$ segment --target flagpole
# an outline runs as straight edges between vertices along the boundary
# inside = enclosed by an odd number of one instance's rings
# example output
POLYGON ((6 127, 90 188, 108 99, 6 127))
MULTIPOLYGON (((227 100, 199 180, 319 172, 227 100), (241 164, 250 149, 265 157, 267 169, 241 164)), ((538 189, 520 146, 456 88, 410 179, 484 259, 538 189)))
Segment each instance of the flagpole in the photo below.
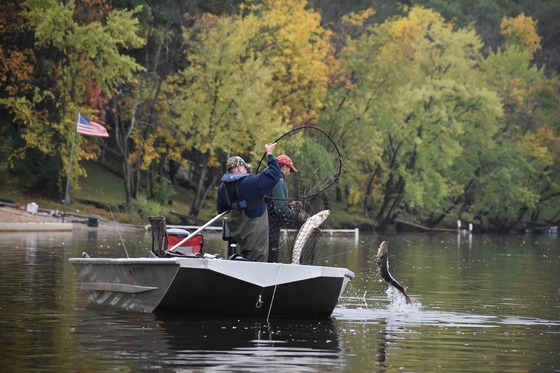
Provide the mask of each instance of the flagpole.
POLYGON ((75 140, 79 118, 80 113, 77 110, 76 121, 73 133, 71 149, 69 162, 69 166, 67 178, 66 188, 64 202, 65 206, 70 204, 70 185, 72 168, 73 154, 74 150, 75 140))

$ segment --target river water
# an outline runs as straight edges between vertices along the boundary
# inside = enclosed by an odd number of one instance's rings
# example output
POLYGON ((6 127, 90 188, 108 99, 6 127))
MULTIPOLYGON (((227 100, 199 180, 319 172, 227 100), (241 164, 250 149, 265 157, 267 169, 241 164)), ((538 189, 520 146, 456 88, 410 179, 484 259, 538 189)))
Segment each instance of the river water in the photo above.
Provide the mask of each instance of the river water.
MULTIPOLYGON (((89 305, 85 294, 78 289, 78 274, 67 260, 85 251, 96 257, 125 257, 125 249, 131 257, 146 256, 150 246, 148 234, 128 233, 75 231, 54 233, 0 233, 0 371, 5 372, 217 372, 402 372, 560 372, 560 242, 557 236, 504 236, 441 234, 405 234, 401 235, 361 234, 357 241, 352 237, 324 237, 319 254, 319 264, 346 267, 356 273, 330 320, 270 320, 206 319, 136 313, 89 305), (388 241, 391 272, 407 288, 414 304, 406 306, 402 297, 380 282, 372 260, 382 239, 388 241)), ((210 234, 206 241, 206 252, 225 254, 225 245, 218 235, 210 234)))

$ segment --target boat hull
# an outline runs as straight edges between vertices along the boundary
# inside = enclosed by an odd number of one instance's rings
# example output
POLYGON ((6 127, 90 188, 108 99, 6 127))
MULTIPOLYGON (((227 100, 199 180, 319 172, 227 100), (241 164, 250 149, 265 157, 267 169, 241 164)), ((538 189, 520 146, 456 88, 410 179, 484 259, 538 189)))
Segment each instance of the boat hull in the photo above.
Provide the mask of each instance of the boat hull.
POLYGON ((262 263, 196 258, 117 259, 73 258, 69 260, 80 272, 81 288, 87 292, 91 303, 115 306, 130 310, 149 312, 178 312, 186 315, 258 318, 312 317, 317 318, 329 318, 347 284, 355 276, 352 272, 344 268, 273 263, 262 263))

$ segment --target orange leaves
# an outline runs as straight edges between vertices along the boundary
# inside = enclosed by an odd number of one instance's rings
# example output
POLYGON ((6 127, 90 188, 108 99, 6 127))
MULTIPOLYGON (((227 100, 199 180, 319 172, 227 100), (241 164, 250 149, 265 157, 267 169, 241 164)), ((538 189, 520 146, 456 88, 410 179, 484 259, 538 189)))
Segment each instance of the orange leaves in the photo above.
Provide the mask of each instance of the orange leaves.
MULTIPOLYGON (((103 109, 109 96, 125 82, 131 81, 134 73, 141 71, 142 67, 121 51, 143 45, 143 39, 138 35, 139 29, 135 11, 111 10, 110 5, 100 0, 88 0, 81 2, 77 8, 74 2, 65 3, 52 0, 23 2, 13 0, 6 3, 0 18, 0 39, 3 43, 0 53, 0 93, 0 104, 7 109, 24 142, 20 149, 15 149, 11 154, 25 155, 28 149, 35 149, 47 155, 55 154, 60 157, 60 179, 65 178, 68 168, 68 160, 75 122, 76 111, 87 111, 90 115, 103 109), (81 7, 88 8, 85 13, 81 7)), ((83 142, 74 153, 74 160, 91 159, 99 155, 99 147, 93 143, 83 142)), ((78 163, 73 169, 73 180, 84 171, 78 163)))
POLYGON ((8 94, 13 95, 17 94, 22 87, 23 82, 29 81, 30 76, 33 72, 34 68, 33 62, 34 58, 32 50, 24 50, 4 49, 0 54, 0 83, 8 94))
POLYGON ((8 39, 11 43, 2 43, 2 47, 0 50, 0 84, 1 90, 6 92, 10 96, 15 95, 23 89, 28 89, 27 85, 31 79, 30 77, 34 70, 34 63, 35 58, 32 49, 26 47, 25 32, 25 17, 21 16, 22 5, 14 1, 9 1, 2 4, 2 11, 0 14, 0 40, 8 39))

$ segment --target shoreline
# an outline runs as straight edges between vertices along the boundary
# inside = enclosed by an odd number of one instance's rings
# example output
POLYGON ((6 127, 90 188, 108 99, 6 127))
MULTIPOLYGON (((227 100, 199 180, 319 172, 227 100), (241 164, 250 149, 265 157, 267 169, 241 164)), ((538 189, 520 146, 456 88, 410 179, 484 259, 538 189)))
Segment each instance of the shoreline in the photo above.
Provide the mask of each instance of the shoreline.
POLYGON ((134 225, 111 222, 98 217, 97 226, 91 226, 89 222, 90 216, 72 215, 67 214, 63 217, 53 216, 48 213, 44 212, 31 213, 27 211, 11 207, 5 205, 0 208, 0 232, 52 231, 88 230, 95 231, 100 229, 105 230, 124 231, 128 232, 145 231, 145 227, 134 225))

